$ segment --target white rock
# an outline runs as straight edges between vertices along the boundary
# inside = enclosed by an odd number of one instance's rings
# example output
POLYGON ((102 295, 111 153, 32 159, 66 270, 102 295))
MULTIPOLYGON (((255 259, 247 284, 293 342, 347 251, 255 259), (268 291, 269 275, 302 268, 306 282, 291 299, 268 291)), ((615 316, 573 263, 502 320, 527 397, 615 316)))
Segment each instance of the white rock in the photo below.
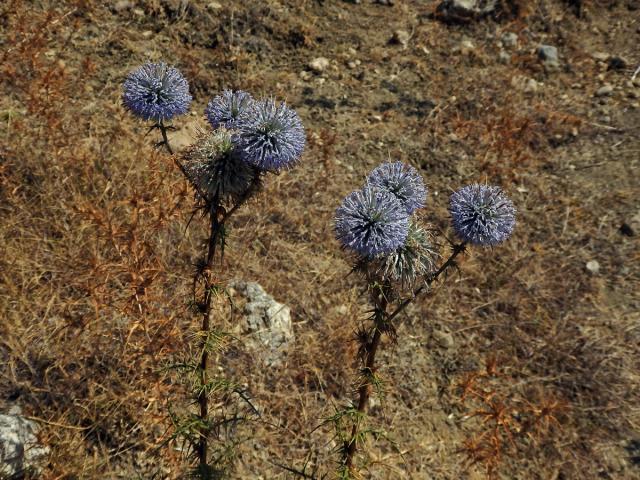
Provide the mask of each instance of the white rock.
POLYGON ((593 274, 597 274, 599 272, 600 268, 599 262, 596 260, 592 260, 586 263, 586 268, 589 272, 593 274))
POLYGON ((19 410, 12 409, 10 415, 0 415, 0 478, 21 478, 22 473, 31 471, 37 474, 49 453, 49 449, 40 444, 36 436, 38 432, 38 424, 19 415, 19 410))
POLYGON ((263 360, 267 365, 279 365, 288 345, 294 338, 289 306, 276 302, 273 297, 265 292, 261 285, 255 282, 247 282, 240 280, 235 280, 228 285, 244 298, 245 302, 242 310, 243 316, 240 323, 240 328, 248 337, 247 345, 261 352, 263 360))
POLYGON ((474 17, 486 15, 495 10, 498 4, 498 0, 443 0, 438 6, 436 10, 439 17, 446 21, 464 21, 474 17))
POLYGON ((313 71, 318 74, 323 72, 329 67, 330 63, 328 59, 324 57, 317 57, 312 60, 308 63, 308 67, 313 71))
POLYGON ((206 8, 211 11, 216 11, 222 9, 222 5, 218 2, 216 2, 215 1, 207 4, 206 8))

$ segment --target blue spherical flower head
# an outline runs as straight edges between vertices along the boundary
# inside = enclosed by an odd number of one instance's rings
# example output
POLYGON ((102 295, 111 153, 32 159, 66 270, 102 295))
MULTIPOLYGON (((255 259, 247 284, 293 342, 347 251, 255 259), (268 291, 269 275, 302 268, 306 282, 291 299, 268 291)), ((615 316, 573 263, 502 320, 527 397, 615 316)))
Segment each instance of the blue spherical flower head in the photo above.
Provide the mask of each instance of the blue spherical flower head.
POLYGON ((129 74, 123 85, 123 103, 131 112, 145 120, 154 120, 158 122, 171 119, 176 116, 186 114, 192 101, 187 80, 176 68, 168 66, 164 63, 147 63, 129 74))
POLYGON ((515 226, 515 217, 516 211, 511 201, 502 191, 499 187, 477 184, 464 187, 453 194, 450 199, 450 210, 453 227, 457 234, 463 241, 476 245, 493 246, 505 241, 512 233, 515 226))
POLYGON ((235 139, 237 143, 240 156, 248 163, 262 170, 273 171, 278 171, 289 168, 298 162, 304 149, 306 139, 303 124, 295 111, 287 107, 285 103, 276 104, 274 100, 268 99, 254 102, 246 114, 241 116, 235 124, 237 134, 235 139))
POLYGON ((415 168, 401 162, 395 162, 393 163, 384 163, 373 170, 369 175, 367 179, 367 183, 388 191, 394 195, 403 205, 409 214, 424 206, 427 189, 421 176, 415 168))
POLYGON ((344 247, 354 251, 363 258, 370 259, 380 254, 388 254, 403 245, 407 237, 409 226, 409 217, 403 205, 389 192, 367 185, 362 190, 354 191, 345 198, 341 206, 337 209, 335 217, 335 229, 336 237, 344 247))
POLYGON ((235 124, 239 117, 246 113, 253 102, 252 96, 248 92, 240 91, 224 90, 222 94, 215 97, 209 102, 205 110, 205 114, 208 121, 215 130, 221 126, 229 129, 234 128, 235 124))

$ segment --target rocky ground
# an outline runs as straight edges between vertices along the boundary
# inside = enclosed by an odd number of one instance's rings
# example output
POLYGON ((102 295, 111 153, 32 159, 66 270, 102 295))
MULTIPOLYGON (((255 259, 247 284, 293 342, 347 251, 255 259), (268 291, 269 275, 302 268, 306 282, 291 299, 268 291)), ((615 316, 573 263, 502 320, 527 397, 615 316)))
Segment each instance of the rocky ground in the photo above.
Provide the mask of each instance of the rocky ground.
POLYGON ((233 218, 221 277, 232 283, 232 302, 220 301, 218 322, 238 338, 212 367, 243 386, 260 415, 230 431, 232 478, 300 478, 292 470, 332 475, 337 460, 334 430, 325 420, 352 398, 356 372, 354 333, 369 307, 347 257, 332 236, 332 215, 344 196, 359 186, 370 169, 391 158, 419 167, 431 192, 422 216, 438 231, 444 255, 447 251, 449 193, 466 184, 480 181, 503 186, 519 210, 515 235, 505 246, 467 251, 454 273, 399 318, 397 343, 384 342, 379 360, 384 392, 371 403, 370 425, 387 433, 368 442, 357 462, 364 478, 450 479, 495 477, 526 479, 640 478, 639 353, 640 111, 639 7, 634 0, 575 1, 285 0, 210 2, 193 0, 51 1, 8 0, 0 5, 0 273, 0 414, 0 460, 15 443, 17 425, 25 426, 24 441, 34 445, 35 478, 185 478, 189 465, 179 444, 168 440, 173 428, 167 412, 186 409, 185 385, 165 368, 189 353, 199 318, 187 308, 194 265, 202 251, 207 227, 198 215, 190 222, 193 193, 166 152, 154 148, 154 134, 121 107, 121 85, 128 72, 145 61, 163 60, 178 67, 190 81, 194 112, 177 120, 170 139, 181 150, 205 124, 202 113, 209 99, 228 87, 285 100, 299 113, 307 130, 307 147, 300 166, 268 180, 262 193, 233 218))

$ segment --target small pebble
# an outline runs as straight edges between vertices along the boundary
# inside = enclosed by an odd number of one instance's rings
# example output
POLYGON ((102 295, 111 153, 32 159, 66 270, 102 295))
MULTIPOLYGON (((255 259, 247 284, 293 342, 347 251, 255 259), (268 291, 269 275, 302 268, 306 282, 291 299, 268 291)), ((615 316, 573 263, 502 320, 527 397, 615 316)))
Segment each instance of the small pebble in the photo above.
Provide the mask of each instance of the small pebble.
POLYGON ((454 345, 454 341, 453 336, 449 333, 438 330, 433 330, 433 337, 437 344, 441 347, 447 349, 451 349, 454 345))
POLYGON ((556 69, 560 66, 557 47, 549 45, 540 45, 537 50, 538 57, 543 63, 546 69, 556 69))
POLYGON ((594 95, 598 97, 609 96, 613 93, 613 86, 609 84, 606 84, 598 89, 594 95))
POLYGON ((309 62, 308 67, 314 72, 318 74, 322 73, 328 68, 330 63, 328 59, 324 57, 317 57, 309 62))
POLYGON ((114 6, 114 10, 117 12, 121 12, 129 9, 132 8, 133 4, 131 1, 127 0, 121 0, 117 2, 116 2, 114 6))
POLYGON ((599 272, 600 268, 599 262, 595 260, 590 261, 586 263, 586 268, 589 272, 593 274, 597 274, 599 272))
POLYGON ((398 44, 406 48, 409 42, 411 36, 408 31, 402 30, 396 30, 393 34, 392 38, 390 40, 390 44, 398 44))
POLYGON ((518 39, 518 35, 512 32, 505 32, 501 37, 501 39, 502 43, 505 48, 512 48, 516 47, 518 39))
POLYGON ((499 54, 499 59, 500 63, 505 64, 509 64, 511 61, 511 55, 505 51, 503 50, 501 50, 499 54))

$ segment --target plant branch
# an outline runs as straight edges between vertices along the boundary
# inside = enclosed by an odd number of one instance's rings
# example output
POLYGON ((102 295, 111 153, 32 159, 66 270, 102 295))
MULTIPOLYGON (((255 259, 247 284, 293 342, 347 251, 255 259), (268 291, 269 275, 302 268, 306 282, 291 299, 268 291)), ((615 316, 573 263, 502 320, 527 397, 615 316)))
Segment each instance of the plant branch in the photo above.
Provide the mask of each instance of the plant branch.
POLYGON ((455 260, 458 255, 466 250, 467 242, 461 242, 460 244, 456 244, 453 246, 453 250, 449 258, 442 264, 440 268, 426 279, 424 284, 415 290, 412 296, 404 300, 387 318, 387 322, 391 322, 411 303, 427 288, 431 286, 439 277, 443 273, 455 264, 455 260))
MULTIPOLYGON (((153 128, 155 127, 159 129, 161 133, 162 137, 162 142, 159 143, 158 146, 162 146, 164 145, 167 149, 169 154, 173 155, 173 151, 170 145, 167 134, 167 126, 165 126, 163 121, 161 118, 160 120, 153 128)), ((175 130, 175 127, 172 128, 175 130)))

